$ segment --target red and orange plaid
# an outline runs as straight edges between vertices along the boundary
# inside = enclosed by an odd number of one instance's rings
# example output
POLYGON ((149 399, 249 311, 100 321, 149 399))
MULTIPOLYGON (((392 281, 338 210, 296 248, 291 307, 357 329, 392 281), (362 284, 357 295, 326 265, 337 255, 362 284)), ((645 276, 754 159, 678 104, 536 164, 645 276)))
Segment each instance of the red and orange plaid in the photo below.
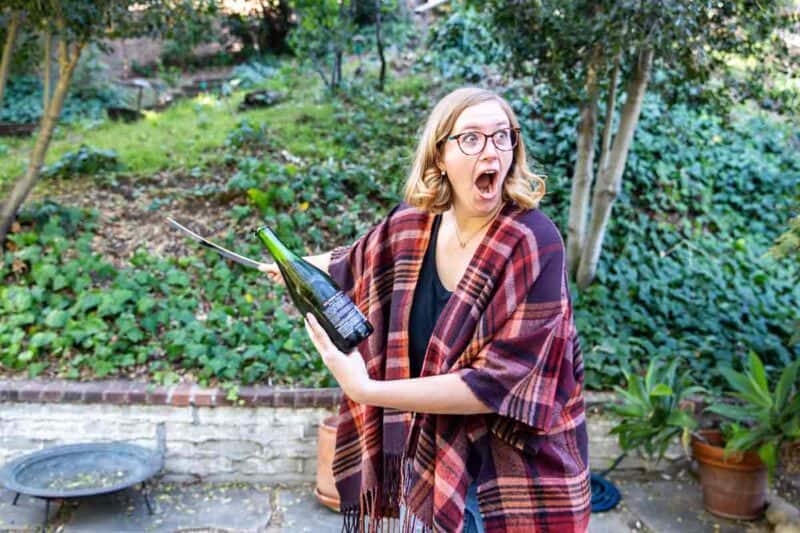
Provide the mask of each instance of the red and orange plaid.
MULTIPOLYGON (((455 372, 494 413, 485 415, 450 415, 414 414, 357 404, 345 397, 341 404, 333 469, 341 499, 345 531, 376 531, 399 525, 405 530, 461 532, 464 524, 464 503, 469 485, 476 482, 480 509, 486 532, 585 532, 588 527, 591 501, 583 390, 583 364, 566 277, 564 243, 554 223, 538 209, 526 210, 507 203, 492 224, 434 328, 421 376, 455 372), (406 509, 399 524, 401 504, 406 509)), ((373 380, 406 379, 410 376, 408 327, 413 294, 430 236, 434 215, 401 203, 381 222, 351 246, 333 251, 330 271, 333 278, 349 294, 375 327, 375 332, 358 347, 373 380)))

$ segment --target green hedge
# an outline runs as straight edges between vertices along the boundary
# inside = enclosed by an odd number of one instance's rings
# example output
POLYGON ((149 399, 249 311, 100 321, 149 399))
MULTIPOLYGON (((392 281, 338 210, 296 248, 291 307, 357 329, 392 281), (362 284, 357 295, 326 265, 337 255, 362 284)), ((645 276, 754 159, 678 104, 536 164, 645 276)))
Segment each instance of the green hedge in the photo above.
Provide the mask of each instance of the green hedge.
MULTIPOLYGON (((768 364, 781 364, 800 356, 800 347, 790 345, 792 322, 800 308, 799 270, 789 262, 780 263, 765 255, 796 209, 800 186, 800 155, 797 151, 798 135, 790 126, 766 114, 739 107, 729 123, 703 109, 669 108, 657 95, 648 94, 623 179, 623 189, 614 206, 598 270, 597 282, 587 290, 575 294, 576 318, 586 346, 587 381, 591 387, 605 387, 619 381, 625 366, 642 367, 654 356, 686 359, 700 383, 720 385, 717 365, 745 356, 749 348, 757 351, 768 364)), ((574 154, 573 130, 578 111, 546 102, 537 106, 511 95, 516 108, 524 114, 542 117, 524 123, 535 156, 548 176, 550 195, 542 207, 565 229, 569 203, 570 183, 574 154)))
MULTIPOLYGON (((192 373, 203 384, 213 379, 323 386, 332 384, 319 358, 315 356, 305 334, 282 307, 283 289, 264 282, 255 272, 228 265, 215 254, 200 253, 178 259, 154 257, 142 251, 133 256, 131 268, 117 269, 91 250, 91 242, 97 221, 76 210, 46 202, 26 211, 18 218, 25 229, 11 236, 16 251, 8 257, 0 273, 6 284, 0 291, 0 360, 5 368, 27 371, 35 376, 47 368, 69 378, 145 373, 163 383, 177 379, 176 371, 192 373)), ((233 235, 225 243, 233 246, 233 235)))

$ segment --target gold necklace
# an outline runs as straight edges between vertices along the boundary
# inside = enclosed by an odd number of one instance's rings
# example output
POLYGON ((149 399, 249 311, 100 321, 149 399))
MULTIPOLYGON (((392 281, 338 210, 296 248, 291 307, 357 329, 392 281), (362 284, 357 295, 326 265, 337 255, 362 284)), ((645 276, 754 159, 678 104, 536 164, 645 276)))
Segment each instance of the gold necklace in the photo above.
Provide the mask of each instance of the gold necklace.
POLYGON ((493 214, 472 236, 465 240, 462 237, 460 232, 458 223, 453 212, 454 219, 454 223, 458 242, 461 248, 465 248, 467 244, 494 220, 501 209, 503 204, 501 203, 493 214))

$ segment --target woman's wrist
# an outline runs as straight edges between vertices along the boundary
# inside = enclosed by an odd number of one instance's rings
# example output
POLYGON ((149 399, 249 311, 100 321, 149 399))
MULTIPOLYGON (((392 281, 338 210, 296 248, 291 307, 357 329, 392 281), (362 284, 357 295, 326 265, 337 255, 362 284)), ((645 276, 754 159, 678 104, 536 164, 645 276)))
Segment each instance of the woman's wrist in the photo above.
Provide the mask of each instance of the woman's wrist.
POLYGON ((357 403, 365 405, 371 405, 371 399, 374 394, 376 386, 380 386, 378 382, 368 377, 367 379, 355 387, 350 396, 351 400, 357 403))

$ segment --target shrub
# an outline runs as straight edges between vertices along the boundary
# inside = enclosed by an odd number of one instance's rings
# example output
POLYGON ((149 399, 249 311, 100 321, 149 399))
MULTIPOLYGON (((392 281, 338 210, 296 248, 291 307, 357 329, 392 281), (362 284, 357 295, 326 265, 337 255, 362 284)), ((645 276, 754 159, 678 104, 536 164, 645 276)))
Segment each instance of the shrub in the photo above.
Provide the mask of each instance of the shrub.
MULTIPOLYGON (((90 248, 96 227, 95 215, 51 204, 36 204, 23 211, 19 219, 24 229, 9 236, 15 252, 6 254, 0 263, 0 369, 26 371, 33 377, 47 370, 62 377, 77 378, 88 373, 98 377, 147 372, 158 382, 172 382, 178 373, 190 372, 202 384, 236 380, 245 383, 262 382, 311 386, 329 386, 333 382, 302 328, 282 308, 288 303, 283 287, 259 282, 259 273, 229 263, 197 246, 191 255, 179 259, 155 257, 140 250, 131 258, 132 267, 116 269, 90 248)), ((239 249, 231 234, 221 242, 227 247, 239 249)))
POLYGON ((252 123, 246 119, 242 119, 238 125, 230 131, 225 141, 225 146, 229 148, 240 149, 249 146, 253 146, 265 144, 268 139, 268 135, 266 125, 262 123, 257 125, 252 123))
POLYGON ((501 64, 510 53, 492 33, 485 21, 485 15, 479 13, 473 8, 457 8, 451 15, 431 30, 428 42, 428 52, 423 59, 424 64, 431 64, 440 71, 445 78, 460 78, 470 82, 475 82, 483 79, 488 65, 501 64))
POLYGON ((238 65, 233 69, 231 76, 232 80, 238 80, 238 88, 248 89, 261 86, 264 82, 275 75, 278 70, 274 67, 259 61, 249 61, 249 62, 238 65))
POLYGON ((70 178, 80 176, 90 176, 116 170, 121 167, 116 151, 98 149, 85 145, 81 145, 78 150, 66 153, 54 164, 46 167, 41 174, 47 178, 70 178))
MULTIPOLYGON (((793 315, 800 306, 797 266, 763 257, 795 208, 791 200, 797 193, 800 158, 793 147, 795 132, 778 120, 740 108, 730 123, 702 107, 668 106, 656 94, 648 94, 623 180, 623 187, 613 211, 599 265, 597 283, 575 295, 576 320, 587 349, 587 384, 599 389, 619 382, 625 361, 636 361, 637 367, 656 356, 685 359, 703 385, 718 387, 722 382, 716 366, 743 358, 751 349, 760 354, 768 365, 782 365, 800 356, 800 347, 790 345, 793 315)), ((542 208, 555 219, 565 236, 574 152, 573 132, 578 111, 543 91, 541 100, 532 101, 511 90, 508 95, 523 122, 523 130, 530 152, 547 176, 548 192, 542 208)))

